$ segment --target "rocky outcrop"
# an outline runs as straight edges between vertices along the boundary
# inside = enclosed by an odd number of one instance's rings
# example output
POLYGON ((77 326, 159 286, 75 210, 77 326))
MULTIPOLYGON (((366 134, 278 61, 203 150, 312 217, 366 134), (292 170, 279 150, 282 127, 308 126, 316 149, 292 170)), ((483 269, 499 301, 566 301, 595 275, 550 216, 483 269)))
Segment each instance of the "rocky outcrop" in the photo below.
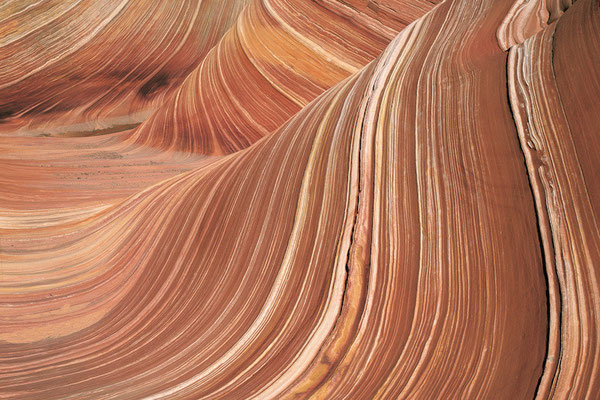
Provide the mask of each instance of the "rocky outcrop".
POLYGON ((225 35, 163 103, 139 128, 85 138, 3 137, 0 206, 0 396, 7 398, 273 398, 360 399, 383 398, 593 398, 598 391, 598 222, 597 126, 600 102, 599 45, 600 6, 593 0, 579 0, 553 22, 527 33, 506 51, 498 43, 498 33, 517 7, 512 1, 447 0, 435 6, 415 1, 264 1, 251 3, 225 35), (78 171, 93 173, 78 181, 78 171))
POLYGON ((168 96, 201 61, 236 19, 247 1, 193 0, 159 2, 144 0, 79 0, 73 1, 52 0, 48 1, 9 1, 0 6, 0 134, 37 136, 42 135, 86 136, 125 130, 138 125, 168 96))
POLYGON ((261 138, 273 132, 315 98, 374 59, 405 26, 433 7, 432 2, 420 0, 396 0, 379 3, 359 1, 354 4, 337 1, 308 2, 304 0, 283 1, 271 0, 255 0, 250 3, 236 23, 169 101, 143 124, 132 136, 137 143, 164 149, 214 155, 228 154, 246 148, 261 138))

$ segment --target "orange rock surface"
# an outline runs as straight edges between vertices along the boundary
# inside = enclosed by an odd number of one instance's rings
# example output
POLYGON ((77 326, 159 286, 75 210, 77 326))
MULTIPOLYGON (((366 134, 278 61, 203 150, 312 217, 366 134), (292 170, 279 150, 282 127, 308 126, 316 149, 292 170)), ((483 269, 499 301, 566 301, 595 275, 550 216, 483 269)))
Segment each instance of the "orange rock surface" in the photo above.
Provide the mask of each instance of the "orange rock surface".
POLYGON ((542 0, 366 0, 30 1, 0 3, 0 399, 447 399, 596 398, 600 390, 600 221, 600 178, 596 152, 600 151, 600 5, 597 0, 560 1, 542 0))

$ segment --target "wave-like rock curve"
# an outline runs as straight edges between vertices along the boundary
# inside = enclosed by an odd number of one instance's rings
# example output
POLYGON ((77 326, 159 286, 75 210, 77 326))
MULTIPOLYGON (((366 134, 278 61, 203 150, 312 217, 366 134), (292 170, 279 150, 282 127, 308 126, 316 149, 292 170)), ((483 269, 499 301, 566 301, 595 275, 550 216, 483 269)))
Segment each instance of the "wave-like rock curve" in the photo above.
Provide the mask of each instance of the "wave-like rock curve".
POLYGON ((516 8, 514 1, 447 0, 428 10, 420 1, 266 1, 249 3, 232 27, 172 93, 139 128, 88 138, 2 136, 0 216, 0 396, 4 398, 147 398, 280 398, 352 399, 393 398, 593 398, 598 391, 599 264, 597 136, 600 77, 595 67, 600 59, 600 6, 596 0, 578 0, 551 24, 528 31, 505 52, 497 35, 516 8), (307 24, 301 40, 318 42, 336 57, 313 65, 319 51, 264 22, 266 10, 277 5, 286 9, 292 24, 307 24), (248 47, 254 56, 267 47, 260 75, 242 67, 243 81, 222 69, 243 53, 241 43, 261 31, 269 40, 248 47), (263 86, 267 76, 281 78, 280 94, 296 105, 287 109, 279 101, 268 102, 275 86, 263 86), (380 46, 359 47, 347 45, 361 28, 357 21, 370 21, 364 33, 380 46), (286 69, 297 62, 285 59, 307 48, 307 69, 286 69), (353 65, 319 86, 320 72, 338 69, 353 65), (279 115, 263 133, 256 128, 268 112, 279 115), (197 108, 204 95, 213 108, 210 113, 197 108), (407 24, 400 10, 422 13, 407 24), (236 103, 234 99, 255 92, 255 98, 236 103), (305 20, 299 16, 321 14, 323 19, 305 20), (350 28, 337 31, 336 17, 350 28), (232 123, 233 137, 221 128, 232 123))

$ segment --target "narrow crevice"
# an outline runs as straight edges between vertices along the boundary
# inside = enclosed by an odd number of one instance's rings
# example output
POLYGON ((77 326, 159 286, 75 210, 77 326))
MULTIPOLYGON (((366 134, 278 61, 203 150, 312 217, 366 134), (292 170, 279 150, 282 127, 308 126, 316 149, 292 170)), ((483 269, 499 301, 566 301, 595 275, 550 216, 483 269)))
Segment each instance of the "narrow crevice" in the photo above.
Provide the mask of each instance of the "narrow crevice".
MULTIPOLYGON (((354 244, 354 239, 358 220, 361 201, 362 181, 361 171, 362 155, 362 143, 363 139, 365 118, 363 118, 361 122, 360 136, 358 139, 358 156, 357 165, 358 189, 353 224, 350 236, 350 241, 346 257, 345 268, 346 274, 340 309, 335 325, 336 325, 343 311, 347 292, 350 273, 350 262, 351 254, 354 244)), ((368 101, 367 106, 368 108, 368 101)))
MULTIPOLYGON (((534 393, 534 398, 538 397, 541 384, 546 372, 546 363, 550 354, 550 347, 551 331, 550 326, 552 305, 550 299, 550 279, 548 273, 549 266, 546 260, 546 255, 554 257, 554 245, 552 235, 549 235, 551 249, 545 247, 544 234, 541 227, 543 215, 543 211, 539 211, 541 206, 536 199, 534 184, 534 178, 531 174, 528 164, 526 155, 526 151, 519 137, 519 129, 518 124, 515 118, 515 113, 520 111, 514 109, 511 100, 510 78, 509 59, 510 49, 506 51, 506 87, 507 101, 511 117, 515 128, 518 147, 521 151, 521 154, 531 197, 531 203, 535 214, 536 228, 541 258, 542 267, 545 283, 546 316, 547 320, 546 338, 545 352, 540 375, 537 381, 534 393), (553 254, 546 254, 551 251, 553 254)), ((559 315, 561 311, 559 308, 559 315)))
MULTIPOLYGON (((357 224, 360 212, 362 180, 361 176, 362 150, 362 141, 364 137, 364 127, 365 119, 364 116, 361 122, 360 136, 358 139, 358 157, 357 162, 358 190, 356 196, 356 202, 349 242, 348 250, 346 254, 346 261, 344 266, 346 275, 344 281, 344 285, 340 307, 338 314, 330 332, 334 332, 338 326, 344 309, 344 305, 346 301, 348 289, 350 273, 350 262, 351 254, 355 241, 354 239, 357 227, 357 224)), ((330 365, 330 371, 315 388, 311 391, 311 395, 316 392, 338 367, 343 357, 340 357, 336 362, 330 365)), ((322 351, 322 346, 320 351, 322 351)))

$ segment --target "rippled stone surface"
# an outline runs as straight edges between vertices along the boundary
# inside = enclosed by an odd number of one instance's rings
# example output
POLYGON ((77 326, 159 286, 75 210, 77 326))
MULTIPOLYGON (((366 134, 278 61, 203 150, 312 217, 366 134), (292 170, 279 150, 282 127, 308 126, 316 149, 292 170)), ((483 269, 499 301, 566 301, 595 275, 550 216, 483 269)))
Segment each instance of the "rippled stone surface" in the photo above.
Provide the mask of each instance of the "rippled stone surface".
POLYGON ((594 398, 600 391, 600 287, 600 178, 598 166, 600 108, 600 6, 599 1, 503 0, 367 0, 38 1, 0 3, 0 397, 14 399, 246 399, 594 398))

